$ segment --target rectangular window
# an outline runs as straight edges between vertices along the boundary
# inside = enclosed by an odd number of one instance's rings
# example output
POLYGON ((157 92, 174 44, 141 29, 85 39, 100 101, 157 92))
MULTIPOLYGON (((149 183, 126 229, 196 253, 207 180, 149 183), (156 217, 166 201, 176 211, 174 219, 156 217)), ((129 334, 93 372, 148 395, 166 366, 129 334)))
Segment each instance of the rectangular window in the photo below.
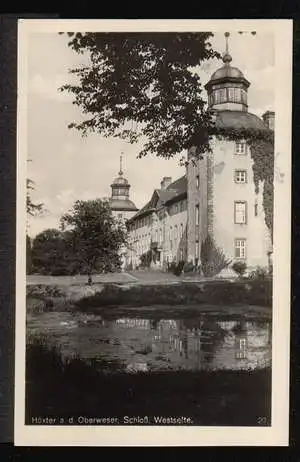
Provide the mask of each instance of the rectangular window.
POLYGON ((234 178, 236 183, 246 183, 247 181, 247 171, 245 170, 235 170, 235 176, 234 178))
POLYGON ((240 259, 245 259, 246 257, 246 239, 242 238, 237 238, 239 239, 235 239, 235 258, 240 259))
POLYGON ((196 188, 199 189, 199 175, 197 175, 196 178, 196 188))
POLYGON ((242 102, 245 104, 247 104, 247 94, 245 90, 243 89, 242 88, 241 94, 242 98, 242 102))
POLYGON ((234 102, 240 102, 241 100, 241 89, 239 88, 234 88, 234 102))
POLYGON ((247 150, 247 147, 245 142, 236 142, 235 150, 236 154, 243 155, 245 155, 247 150))
POLYGON ((234 100, 234 90, 233 88, 229 88, 228 91, 228 100, 231 102, 235 101, 234 100))
POLYGON ((247 220, 247 205, 246 201, 236 201, 234 204, 234 220, 235 224, 246 224, 247 220))
POLYGON ((215 104, 219 104, 220 102, 220 90, 215 90, 214 93, 214 100, 215 104))
POLYGON ((180 237, 184 236, 183 235, 183 224, 181 224, 180 227, 180 237))
POLYGON ((256 199, 255 198, 254 211, 254 215, 257 216, 258 216, 258 203, 256 199))
POLYGON ((199 204, 197 204, 195 210, 196 211, 195 218, 195 223, 197 227, 199 224, 199 218, 200 220, 199 211, 199 204))
POLYGON ((174 230, 174 239, 176 240, 178 236, 178 227, 179 226, 175 225, 174 230))
POLYGON ((226 88, 222 88, 221 90, 220 88, 220 102, 223 103, 221 102, 226 102, 226 88))
POLYGON ((199 241, 196 241, 195 246, 195 255, 196 259, 199 259, 200 253, 199 241))
POLYGON ((159 234, 159 241, 161 244, 163 239, 162 238, 162 229, 160 229, 159 234))
POLYGON ((183 250, 181 247, 180 252, 180 260, 183 261, 183 250))

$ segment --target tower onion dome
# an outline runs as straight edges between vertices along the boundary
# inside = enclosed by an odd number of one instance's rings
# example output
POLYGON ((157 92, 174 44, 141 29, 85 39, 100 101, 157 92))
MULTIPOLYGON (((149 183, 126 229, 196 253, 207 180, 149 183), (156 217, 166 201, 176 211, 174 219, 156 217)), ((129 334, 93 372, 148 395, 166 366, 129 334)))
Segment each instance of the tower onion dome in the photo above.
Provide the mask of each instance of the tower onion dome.
POLYGON ((117 211, 134 211, 138 210, 133 202, 129 200, 130 185, 127 179, 123 176, 122 163, 122 154, 120 157, 120 169, 117 177, 113 181, 111 185, 112 193, 109 201, 111 209, 117 211))
POLYGON ((130 186, 127 179, 123 177, 122 162, 122 154, 120 157, 120 169, 118 173, 118 177, 116 177, 113 181, 111 185, 112 191, 112 196, 125 195, 129 196, 129 192, 130 186), (121 195, 119 190, 118 189, 119 187, 122 188, 121 195))
POLYGON ((228 42, 229 32, 225 33, 226 41, 226 50, 223 56, 223 66, 213 73, 209 82, 205 85, 208 95, 208 104, 211 109, 247 111, 248 107, 247 100, 247 92, 250 82, 246 79, 241 71, 236 67, 231 66, 232 58, 228 50, 228 42))
POLYGON ((112 186, 119 185, 128 185, 128 181, 127 179, 122 177, 120 172, 119 171, 119 176, 114 179, 111 186, 114 187, 112 186))

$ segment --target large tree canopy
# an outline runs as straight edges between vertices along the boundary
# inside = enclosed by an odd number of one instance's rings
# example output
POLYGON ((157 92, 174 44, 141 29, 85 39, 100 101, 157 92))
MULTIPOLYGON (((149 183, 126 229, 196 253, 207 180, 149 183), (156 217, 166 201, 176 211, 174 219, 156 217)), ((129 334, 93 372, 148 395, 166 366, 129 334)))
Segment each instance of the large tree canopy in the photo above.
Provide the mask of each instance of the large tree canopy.
POLYGON ((74 104, 80 106, 87 118, 82 122, 73 122, 68 126, 78 129, 85 135, 90 132, 96 132, 106 137, 120 137, 133 143, 143 136, 146 140, 140 153, 141 157, 149 153, 168 158, 196 145, 202 153, 209 149, 209 132, 212 125, 212 118, 207 108, 199 75, 193 72, 193 68, 210 59, 221 56, 213 50, 209 40, 213 33, 69 33, 70 38, 69 45, 76 53, 89 53, 91 65, 69 70, 79 78, 79 84, 66 84, 60 89, 74 94, 74 104))
POLYGON ((113 217, 111 210, 108 204, 100 199, 85 201, 76 201, 71 211, 63 215, 61 219, 62 228, 69 231, 72 244, 73 251, 79 264, 81 273, 85 273, 90 275, 94 272, 111 271, 120 269, 121 265, 121 250, 127 243, 126 239, 127 235, 126 228, 113 217))
POLYGON ((71 245, 70 237, 68 233, 64 233, 56 229, 46 229, 33 238, 31 248, 28 248, 28 259, 31 263, 28 272, 36 272, 42 274, 60 275, 65 274, 72 274, 74 270, 74 263, 75 263, 71 245))

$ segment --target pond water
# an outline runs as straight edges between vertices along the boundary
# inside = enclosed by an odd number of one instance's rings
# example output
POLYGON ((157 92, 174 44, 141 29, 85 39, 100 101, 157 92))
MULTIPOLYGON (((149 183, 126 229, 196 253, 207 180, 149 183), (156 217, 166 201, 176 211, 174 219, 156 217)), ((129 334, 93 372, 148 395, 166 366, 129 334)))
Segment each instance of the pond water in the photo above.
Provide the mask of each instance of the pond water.
POLYGON ((63 357, 78 355, 87 360, 92 360, 100 368, 105 364, 107 372, 123 371, 129 373, 140 371, 191 370, 219 370, 224 369, 235 370, 259 369, 271 366, 271 321, 266 319, 248 319, 244 316, 231 318, 209 313, 193 314, 188 318, 186 310, 183 316, 177 315, 170 318, 166 314, 161 318, 155 317, 155 309, 152 314, 143 315, 143 310, 131 310, 127 315, 114 309, 113 314, 100 315, 80 313, 52 312, 27 315, 27 331, 29 335, 45 337, 47 342, 59 346, 63 357))

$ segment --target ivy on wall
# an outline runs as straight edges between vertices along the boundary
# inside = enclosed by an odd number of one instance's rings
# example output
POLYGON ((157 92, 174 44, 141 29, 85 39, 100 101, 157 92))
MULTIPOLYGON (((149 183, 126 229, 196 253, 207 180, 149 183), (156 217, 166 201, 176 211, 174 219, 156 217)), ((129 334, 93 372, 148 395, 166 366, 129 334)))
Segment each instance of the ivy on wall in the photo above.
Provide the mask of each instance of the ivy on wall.
POLYGON ((270 232, 271 240, 273 244, 273 214, 274 192, 274 132, 270 130, 240 129, 242 128, 234 129, 223 128, 225 129, 216 129, 215 134, 218 139, 225 139, 238 142, 242 139, 245 140, 250 149, 251 157, 253 161, 253 173, 254 177, 255 193, 258 193, 260 184, 263 184, 263 207, 265 215, 265 222, 270 232))

